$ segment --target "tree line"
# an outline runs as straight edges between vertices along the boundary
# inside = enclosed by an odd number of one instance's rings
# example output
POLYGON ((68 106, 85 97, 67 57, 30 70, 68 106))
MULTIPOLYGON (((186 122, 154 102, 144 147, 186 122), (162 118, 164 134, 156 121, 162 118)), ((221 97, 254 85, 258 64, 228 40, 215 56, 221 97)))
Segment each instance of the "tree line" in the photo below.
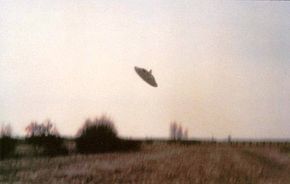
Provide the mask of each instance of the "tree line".
POLYGON ((113 121, 111 118, 103 115, 94 119, 95 120, 87 119, 78 131, 76 137, 71 140, 66 139, 60 135, 55 125, 49 120, 39 123, 36 121, 31 122, 25 129, 26 135, 24 139, 18 139, 12 136, 12 129, 10 125, 2 125, 0 132, 0 160, 7 158, 15 157, 19 156, 16 152, 17 145, 23 144, 28 145, 33 149, 33 154, 39 156, 49 156, 66 155, 70 152, 66 142, 74 143, 76 152, 81 154, 98 153, 122 151, 135 151, 140 149, 141 143, 140 141, 125 139, 119 137, 113 121))

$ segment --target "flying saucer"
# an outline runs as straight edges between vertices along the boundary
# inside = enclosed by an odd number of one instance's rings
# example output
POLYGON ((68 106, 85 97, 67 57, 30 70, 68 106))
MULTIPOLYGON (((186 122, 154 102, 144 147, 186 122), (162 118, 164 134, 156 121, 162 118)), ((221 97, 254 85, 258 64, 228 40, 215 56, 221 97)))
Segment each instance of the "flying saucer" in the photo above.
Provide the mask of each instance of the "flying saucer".
POLYGON ((158 86, 153 75, 152 74, 152 70, 148 71, 146 69, 138 67, 135 66, 135 70, 138 75, 146 82, 150 85, 154 87, 157 87, 158 86))

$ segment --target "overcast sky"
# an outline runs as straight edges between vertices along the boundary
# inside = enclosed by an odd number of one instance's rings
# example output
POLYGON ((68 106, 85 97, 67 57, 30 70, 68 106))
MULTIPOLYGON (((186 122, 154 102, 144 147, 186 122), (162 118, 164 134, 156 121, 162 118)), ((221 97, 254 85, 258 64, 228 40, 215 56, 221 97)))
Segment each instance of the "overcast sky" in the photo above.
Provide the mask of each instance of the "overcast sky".
POLYGON ((150 1, 146 0, 142 1, 59 1, 17 0, 15 1, 0 1, 0 123, 11 123, 15 134, 25 135, 24 128, 32 120, 42 121, 48 118, 52 120, 63 135, 75 135, 78 129, 87 118, 93 118, 105 113, 112 117, 121 136, 142 137, 167 137, 169 133, 169 125, 172 120, 179 122, 188 129, 190 137, 213 137, 223 138, 230 134, 234 137, 249 138, 290 138, 290 2, 240 1, 150 1), (141 80, 134 70, 134 66, 144 67, 153 70, 159 88, 153 88, 141 80))

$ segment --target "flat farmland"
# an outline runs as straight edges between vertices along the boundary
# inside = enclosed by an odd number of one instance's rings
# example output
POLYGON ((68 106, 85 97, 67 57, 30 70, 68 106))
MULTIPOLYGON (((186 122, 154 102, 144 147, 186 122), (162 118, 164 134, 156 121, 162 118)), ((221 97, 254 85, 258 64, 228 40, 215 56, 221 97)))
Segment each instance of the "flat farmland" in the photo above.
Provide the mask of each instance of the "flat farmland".
POLYGON ((289 153, 281 152, 279 148, 274 146, 241 146, 219 145, 183 145, 153 144, 142 146, 142 150, 138 152, 122 153, 114 153, 87 155, 73 155, 61 157, 47 158, 26 158, 5 160, 0 162, 0 183, 71 183, 159 183, 217 183, 244 184, 248 183, 269 184, 290 184, 290 158, 289 153))

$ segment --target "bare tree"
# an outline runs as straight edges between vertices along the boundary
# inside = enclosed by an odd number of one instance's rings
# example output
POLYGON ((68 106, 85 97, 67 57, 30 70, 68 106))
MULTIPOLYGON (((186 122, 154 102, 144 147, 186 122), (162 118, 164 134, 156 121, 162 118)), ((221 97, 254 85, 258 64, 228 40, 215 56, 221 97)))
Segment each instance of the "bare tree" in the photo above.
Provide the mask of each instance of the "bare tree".
POLYGON ((2 137, 6 136, 7 137, 11 137, 12 133, 12 129, 10 125, 8 123, 7 125, 3 124, 1 126, 0 133, 0 137, 2 137))
POLYGON ((180 140, 183 138, 183 133, 182 126, 179 124, 177 131, 177 139, 180 140))
POLYGON ((185 129, 184 133, 183 134, 183 139, 187 140, 188 138, 188 129, 185 129))
POLYGON ((46 155, 51 156, 67 154, 67 150, 65 146, 64 145, 64 140, 59 134, 56 128, 50 120, 48 119, 42 123, 38 123, 35 121, 31 122, 25 129, 27 135, 26 139, 25 139, 27 143, 33 145, 35 154, 46 155))
POLYGON ((170 125, 170 139, 175 140, 180 140, 187 139, 188 137, 188 129, 185 129, 183 132, 183 128, 181 124, 177 124, 176 120, 175 122, 174 120, 170 125))
POLYGON ((174 120, 170 125, 170 137, 172 140, 176 140, 177 138, 177 129, 178 127, 176 122, 174 120))
POLYGON ((39 124, 35 121, 32 121, 25 129, 27 136, 42 136, 55 135, 59 135, 59 134, 56 128, 51 122, 49 119, 45 121, 41 124, 39 124))

